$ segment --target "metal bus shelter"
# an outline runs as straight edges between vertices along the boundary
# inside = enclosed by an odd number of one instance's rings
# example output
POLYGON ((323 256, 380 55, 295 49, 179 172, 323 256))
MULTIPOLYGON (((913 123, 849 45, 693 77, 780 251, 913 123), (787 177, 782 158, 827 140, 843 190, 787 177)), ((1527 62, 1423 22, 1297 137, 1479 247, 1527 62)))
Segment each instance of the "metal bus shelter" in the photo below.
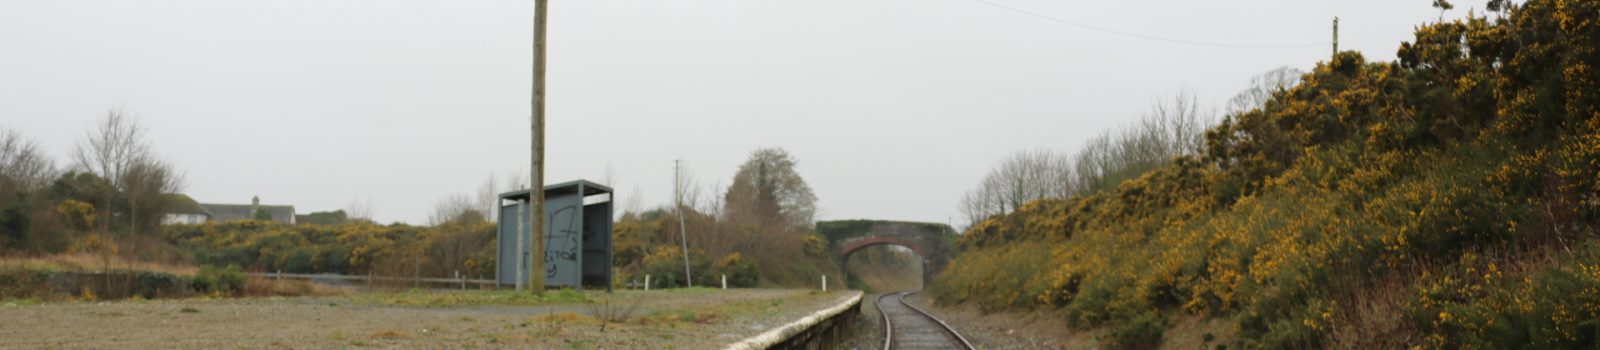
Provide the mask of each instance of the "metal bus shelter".
POLYGON ((496 282, 502 285, 515 285, 519 287, 527 283, 531 258, 544 258, 544 273, 546 287, 571 287, 581 290, 586 286, 604 286, 608 292, 612 290, 613 233, 612 229, 613 207, 613 189, 585 180, 577 180, 544 187, 545 203, 545 219, 544 254, 534 257, 529 254, 532 246, 528 216, 530 190, 524 190, 501 193, 497 202, 500 212, 497 228, 496 282))

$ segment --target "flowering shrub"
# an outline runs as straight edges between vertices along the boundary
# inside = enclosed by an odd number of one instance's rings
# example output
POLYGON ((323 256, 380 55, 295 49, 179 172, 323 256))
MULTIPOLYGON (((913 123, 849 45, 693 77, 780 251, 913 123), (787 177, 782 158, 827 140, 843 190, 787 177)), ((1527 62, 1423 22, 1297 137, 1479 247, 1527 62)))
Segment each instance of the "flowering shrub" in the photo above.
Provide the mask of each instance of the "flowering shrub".
POLYGON ((1600 342, 1600 139, 1600 68, 1600 1, 1531 1, 1492 14, 1421 26, 1399 52, 1399 62, 1371 63, 1354 52, 1341 52, 1258 109, 1236 113, 1208 131, 1204 156, 1182 158, 1106 191, 1062 199, 1042 199, 972 225, 957 242, 962 254, 936 280, 933 294, 942 302, 972 302, 988 310, 1012 308, 1053 308, 1061 310, 1074 328, 1106 327, 1119 347, 1145 347, 1151 344, 1114 339, 1159 339, 1166 315, 1185 313, 1233 319, 1241 346, 1248 348, 1357 347, 1501 348, 1528 345, 1538 348, 1580 348, 1600 342), (1407 315, 1388 322, 1387 310, 1407 315))

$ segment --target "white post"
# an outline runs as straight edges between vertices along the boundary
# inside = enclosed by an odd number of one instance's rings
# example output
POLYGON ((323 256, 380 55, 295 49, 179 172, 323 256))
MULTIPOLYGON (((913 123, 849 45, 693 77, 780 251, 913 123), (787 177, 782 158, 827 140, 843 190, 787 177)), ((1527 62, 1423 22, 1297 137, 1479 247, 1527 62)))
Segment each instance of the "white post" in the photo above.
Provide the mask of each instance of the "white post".
POLYGON ((824 273, 824 275, 822 275, 822 291, 826 292, 827 290, 827 277, 824 273))
POLYGON ((650 287, 650 277, 651 277, 648 273, 645 277, 644 281, 644 291, 648 291, 650 287))
POLYGON ((724 274, 722 275, 721 276, 721 286, 723 290, 727 289, 727 282, 726 275, 724 274))

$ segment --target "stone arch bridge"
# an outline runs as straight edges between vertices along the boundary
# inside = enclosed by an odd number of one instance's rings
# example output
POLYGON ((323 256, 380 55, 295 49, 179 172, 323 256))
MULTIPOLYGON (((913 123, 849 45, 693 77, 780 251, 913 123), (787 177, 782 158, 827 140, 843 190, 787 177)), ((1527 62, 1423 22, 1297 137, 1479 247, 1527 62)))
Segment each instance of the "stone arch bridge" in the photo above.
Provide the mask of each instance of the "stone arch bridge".
MULTIPOLYGON (((816 223, 816 231, 829 241, 830 251, 837 260, 841 269, 848 273, 847 264, 850 256, 861 249, 881 245, 892 245, 908 248, 921 257, 923 265, 922 286, 927 286, 935 275, 945 267, 954 257, 956 253, 955 245, 956 231, 946 224, 913 222, 870 220, 843 220, 839 221, 821 221, 816 223)), ((848 276, 844 278, 848 284, 848 276)))

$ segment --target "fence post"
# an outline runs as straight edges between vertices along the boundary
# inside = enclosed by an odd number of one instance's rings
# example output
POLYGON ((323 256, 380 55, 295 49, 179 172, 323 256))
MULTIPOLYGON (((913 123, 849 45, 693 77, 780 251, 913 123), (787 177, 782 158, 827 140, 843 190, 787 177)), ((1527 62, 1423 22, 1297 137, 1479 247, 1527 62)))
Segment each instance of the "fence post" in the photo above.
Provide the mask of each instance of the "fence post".
POLYGON ((644 290, 647 291, 650 289, 650 281, 651 277, 648 273, 645 277, 644 282, 644 290))
POLYGON ((824 274, 821 279, 822 285, 822 291, 826 292, 827 290, 827 276, 824 274))
POLYGON ((727 289, 727 284, 726 275, 722 273, 721 278, 721 286, 723 290, 727 289))

